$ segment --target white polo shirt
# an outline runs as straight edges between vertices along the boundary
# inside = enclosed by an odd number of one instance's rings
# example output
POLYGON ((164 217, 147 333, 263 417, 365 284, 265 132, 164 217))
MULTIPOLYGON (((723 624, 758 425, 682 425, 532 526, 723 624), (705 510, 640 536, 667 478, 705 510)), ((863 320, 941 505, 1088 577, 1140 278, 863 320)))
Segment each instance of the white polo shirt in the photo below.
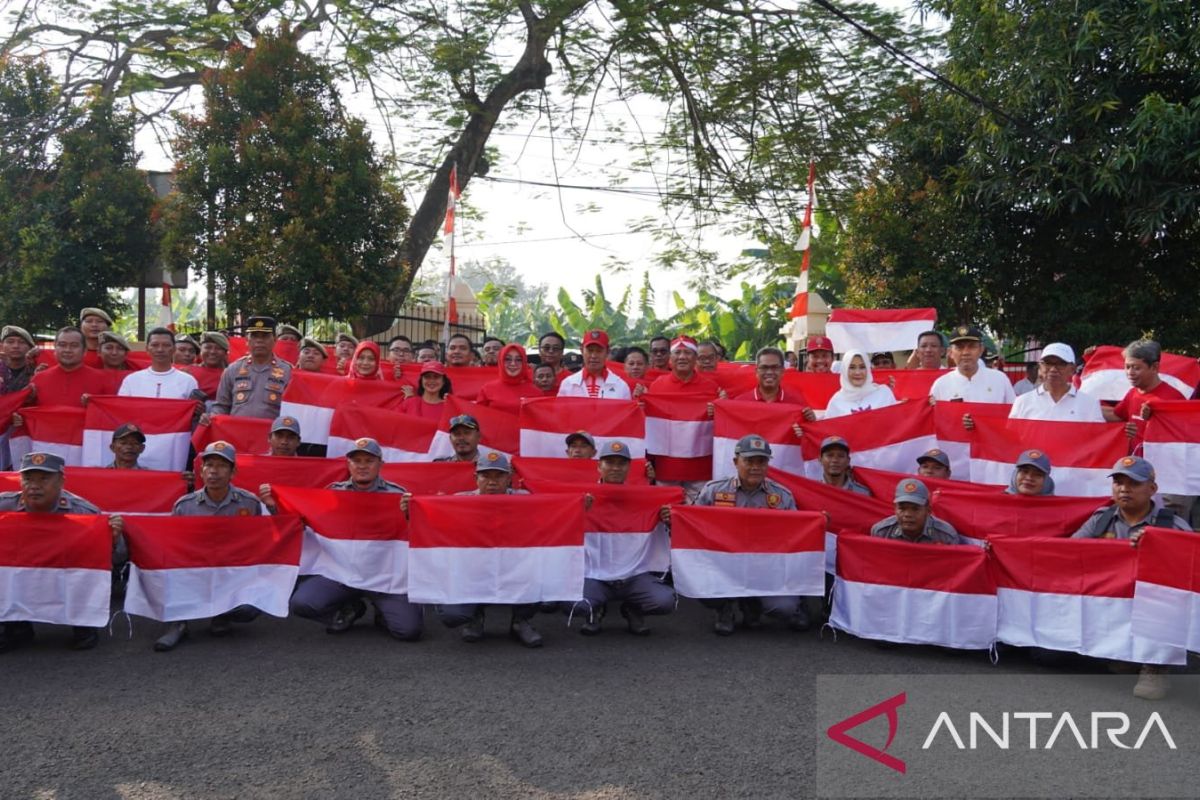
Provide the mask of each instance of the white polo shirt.
POLYGON ((1105 422, 1099 400, 1093 396, 1077 389, 1073 385, 1056 403, 1043 386, 1039 385, 1034 390, 1018 396, 1010 411, 1009 417, 1015 419, 1086 422, 1105 422))
POLYGON ((599 390, 594 399, 632 399, 631 391, 627 383, 611 371, 606 369, 600 378, 594 378, 588 374, 586 370, 581 370, 563 379, 559 385, 558 397, 592 397, 588 390, 588 383, 593 381, 599 390))
POLYGON ((194 391, 198 391, 198 384, 194 376, 173 367, 165 372, 157 372, 151 367, 131 373, 124 378, 118 392, 118 396, 133 397, 179 399, 188 399, 194 391))
POLYGON ((930 395, 937 401, 960 400, 970 402, 1003 403, 1013 403, 1016 397, 1012 384, 1004 373, 986 367, 981 364, 974 375, 968 378, 957 369, 938 378, 931 386, 930 395))

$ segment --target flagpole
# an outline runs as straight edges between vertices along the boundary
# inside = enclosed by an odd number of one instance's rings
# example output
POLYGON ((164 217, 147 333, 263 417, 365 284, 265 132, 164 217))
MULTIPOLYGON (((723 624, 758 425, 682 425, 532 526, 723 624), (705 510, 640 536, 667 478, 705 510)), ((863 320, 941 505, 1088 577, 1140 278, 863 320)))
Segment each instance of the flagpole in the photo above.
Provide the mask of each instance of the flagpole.
POLYGON ((449 268, 447 280, 446 295, 442 336, 443 354, 448 350, 451 322, 458 323, 456 301, 454 296, 456 273, 455 237, 456 233, 456 204, 460 194, 458 183, 457 164, 453 163, 451 167, 449 178, 449 184, 446 215, 444 225, 443 234, 449 238, 449 268))
POLYGON ((797 285, 797 289, 792 308, 789 313, 790 318, 806 317, 808 312, 808 283, 812 232, 813 210, 815 199, 814 191, 815 175, 815 161, 810 161, 807 188, 807 195, 805 212, 802 224, 801 239, 803 244, 802 255, 802 262, 797 285))

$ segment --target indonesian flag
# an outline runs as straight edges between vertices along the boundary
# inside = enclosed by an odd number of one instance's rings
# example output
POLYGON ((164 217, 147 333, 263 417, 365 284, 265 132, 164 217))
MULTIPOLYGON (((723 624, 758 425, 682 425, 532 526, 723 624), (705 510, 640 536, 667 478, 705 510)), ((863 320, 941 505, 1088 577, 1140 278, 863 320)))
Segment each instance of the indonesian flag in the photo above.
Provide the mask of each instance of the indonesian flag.
POLYGON ((986 551, 976 546, 914 543, 860 535, 845 535, 838 537, 837 566, 830 626, 862 638, 912 644, 927 644, 962 649, 989 649, 996 640, 997 601, 995 579, 989 570, 986 551))
MULTIPOLYGON (((1080 389, 1103 401, 1120 401, 1132 387, 1125 374, 1123 348, 1115 346, 1102 346, 1097 348, 1087 360, 1082 373, 1080 389)), ((1190 398, 1200 381, 1200 365, 1195 358, 1163 352, 1160 363, 1160 378, 1182 393, 1185 398, 1190 398)))
MULTIPOLYGON (((597 459, 538 458, 522 456, 512 458, 512 465, 515 473, 527 487, 531 487, 548 482, 557 482, 581 484, 596 484, 599 479, 597 459)), ((632 459, 626 479, 626 485, 648 485, 645 459, 632 459)))
POLYGON ((820 229, 815 220, 813 212, 817 204, 815 189, 815 162, 810 162, 807 186, 807 200, 800 235, 795 248, 802 252, 802 261, 796 295, 789 314, 790 318, 805 317, 808 312, 808 284, 811 240, 820 236, 820 229))
POLYGON ((782 385, 785 392, 800 392, 815 411, 826 409, 829 401, 836 392, 840 390, 840 379, 838 375, 833 373, 813 373, 792 370, 783 372, 782 385))
MULTIPOLYGON (((492 367, 464 367, 446 366, 447 376, 451 381, 453 393, 458 399, 467 401, 474 402, 483 384, 496 380, 496 369, 492 367)), ((419 381, 414 379, 413 384, 419 387, 419 381)))
POLYGON ((682 595, 695 598, 745 597, 791 595, 822 595, 824 590, 825 520, 821 513, 764 509, 728 508, 705 506, 675 506, 671 513, 671 561, 675 588, 682 595))
POLYGON ((400 494, 281 487, 275 494, 280 511, 300 516, 305 522, 304 540, 300 563, 300 574, 316 574, 352 588, 389 594, 405 594, 408 589, 408 523, 399 510, 400 494))
POLYGON ((34 407, 26 408, 20 412, 23 419, 23 426, 12 430, 9 445, 14 464, 18 464, 24 455, 31 452, 43 452, 61 456, 67 466, 80 466, 83 462, 83 439, 85 412, 83 407, 56 406, 34 407))
POLYGON ((162 271, 162 286, 158 316, 158 326, 166 328, 175 333, 175 323, 171 303, 171 295, 170 274, 168 269, 164 267, 162 271))
POLYGON ((114 431, 122 425, 131 422, 137 424, 146 438, 145 449, 138 460, 140 465, 149 470, 178 471, 186 469, 191 438, 191 425, 197 406, 194 400, 126 397, 91 397, 86 408, 83 441, 83 465, 101 467, 113 462, 113 455, 109 447, 114 431))
POLYGON ((90 502, 105 512, 115 514, 169 514, 176 501, 186 493, 187 487, 179 471, 161 471, 114 469, 87 467, 76 467, 67 470, 64 488, 90 502))
POLYGON ((1014 645, 1036 647, 1143 664, 1183 664, 1187 659, 1185 649, 1156 642, 1135 634, 1132 624, 1138 552, 1128 541, 1042 538, 998 538, 990 542, 999 602, 998 640, 1014 645))
MULTIPOLYGON (((900 472, 855 466, 854 471, 854 478, 869 488, 874 496, 887 499, 892 496, 899 481, 910 480, 915 476, 919 478, 931 492, 947 489, 955 489, 965 494, 994 496, 1001 491, 994 485, 976 484, 965 480, 943 479, 926 476, 916 476, 918 465, 914 463, 911 470, 904 473, 900 472)), ((1094 508, 1096 502, 1089 500, 1094 508)))
POLYGON ((268 439, 273 420, 263 418, 227 415, 211 415, 209 425, 199 425, 192 434, 192 446, 197 453, 202 452, 212 441, 225 441, 230 443, 238 454, 240 468, 243 454, 264 454, 270 451, 268 439))
POLYGON ((475 464, 471 462, 447 462, 431 463, 398 462, 382 464, 381 477, 399 485, 414 495, 450 495, 473 490, 477 487, 475 464))
POLYGON ((804 462, 800 439, 795 436, 792 425, 804 423, 801 406, 789 404, 726 400, 717 400, 715 404, 713 449, 713 480, 731 477, 737 472, 733 463, 735 446, 742 437, 753 434, 763 438, 772 449, 771 466, 793 474, 804 474, 804 462))
MULTIPOLYGON (((894 396, 898 399, 907 399, 927 403, 933 383, 939 378, 950 371, 945 369, 887 369, 872 370, 873 379, 878 385, 895 384, 892 388, 894 396)), ((1008 406, 1003 406, 1007 415, 1008 406)))
MULTIPOLYGON (((456 280, 455 269, 454 243, 457 202, 461 195, 458 181, 457 164, 453 163, 451 167, 449 178, 449 186, 446 213, 443 229, 444 238, 448 241, 448 248, 450 255, 450 265, 447 284, 447 323, 458 323, 458 315, 454 293, 456 280)), ((442 338, 448 339, 448 336, 442 338)))
POLYGON ((290 364, 294 365, 298 362, 300 345, 297 341, 277 339, 272 351, 276 357, 290 364))
POLYGON ((828 513, 830 517, 828 527, 833 532, 847 531, 867 533, 871 526, 894 513, 891 498, 895 485, 885 494, 874 497, 859 494, 815 480, 787 473, 772 467, 768 471, 768 477, 791 491, 798 507, 808 510, 828 513))
MULTIPOLYGON (((347 479, 348 474, 346 462, 341 459, 331 459, 295 456, 290 457, 253 454, 248 455, 238 452, 236 468, 231 480, 233 484, 257 496, 261 484, 268 483, 274 487, 289 486, 308 488, 323 488, 334 482, 347 479)), ((198 476, 201 464, 198 457, 194 469, 198 476)))
POLYGON ((653 456, 657 480, 686 481, 709 480, 712 474, 713 421, 708 418, 707 409, 710 400, 701 396, 644 394, 642 398, 646 422, 645 444, 647 452, 653 456))
POLYGON ((625 443, 634 457, 645 457, 645 416, 638 404, 627 400, 563 397, 546 397, 527 400, 521 405, 519 415, 521 455, 546 458, 566 458, 566 436, 577 431, 586 431, 594 437, 598 454, 603 454, 610 443, 618 440, 625 443))
POLYGON ((1111 482, 1107 477, 1116 461, 1128 453, 1129 440, 1121 423, 1086 423, 1017 419, 976 418, 970 447, 971 459, 970 474, 972 482, 1008 486, 1016 460, 1024 450, 1042 448, 1050 460, 1056 494, 1080 497, 1108 497, 1111 493, 1111 482))
POLYGON ((1146 422, 1142 455, 1155 467, 1157 484, 1160 492, 1193 496, 1200 495, 1200 403, 1189 401, 1167 401, 1154 403, 1152 418, 1146 422))
POLYGON ((803 424, 802 448, 807 476, 819 480, 823 474, 819 460, 821 443, 829 436, 839 436, 850 444, 851 464, 899 472, 911 471, 916 466, 916 457, 937 446, 933 423, 933 409, 928 403, 909 401, 884 408, 865 411, 831 419, 803 424))
POLYGON ((448 430, 449 420, 458 415, 467 414, 474 417, 479 422, 481 435, 479 450, 484 454, 494 451, 510 456, 515 455, 519 449, 519 424, 517 415, 463 400, 452 395, 446 395, 443 405, 443 415, 432 443, 429 454, 430 458, 449 457, 454 455, 448 430))
POLYGON ((1147 529, 1138 544, 1136 583, 1133 603, 1132 629, 1140 638, 1166 646, 1200 652, 1200 538, 1194 533, 1152 527, 1147 529))
MULTIPOLYGON (((1010 404, 940 401, 934 405, 934 428, 938 447, 946 453, 951 463, 951 478, 957 481, 971 481, 970 449, 972 434, 963 427, 963 416, 969 414, 976 423, 983 418, 1007 419, 1011 408, 1010 404)), ((915 463, 898 471, 908 471, 917 469, 915 463)))
POLYGON ((0 436, 9 431, 12 421, 12 415, 20 410, 30 396, 30 390, 26 388, 19 391, 4 395, 0 395, 0 436))
POLYGON ((758 382, 756 370, 754 365, 719 362, 715 372, 704 372, 704 376, 714 380, 720 388, 725 390, 728 397, 735 398, 756 388, 758 382))
POLYGON ((583 502, 575 495, 485 495, 449 497, 417 497, 410 504, 409 597, 411 602, 443 604, 470 603, 524 604, 546 601, 578 601, 582 596, 585 564, 583 502))
POLYGON ((112 541, 108 518, 98 515, 6 513, 0 513, 0 622, 28 621, 98 628, 108 623, 111 587, 112 541))
POLYGON ((414 415, 383 409, 360 406, 349 406, 335 409, 331 422, 327 453, 328 458, 342 457, 355 447, 355 441, 363 437, 375 438, 382 448, 384 462, 415 461, 428 461, 431 445, 438 428, 437 423, 414 415))
POLYGON ((890 309, 854 309, 840 308, 832 310, 826 325, 826 334, 832 341, 835 352, 842 353, 852 350, 859 350, 869 354, 914 349, 920 333, 933 329, 937 320, 936 308, 890 309))
POLYGON ((296 370, 292 374, 291 379, 284 391, 280 411, 280 416, 292 416, 300 422, 302 442, 327 446, 334 409, 353 405, 398 410, 405 397, 398 382, 347 380, 339 377, 296 370))
POLYGON ((226 517, 124 516, 124 534, 129 548, 131 565, 125 601, 125 612, 162 621, 176 621, 217 616, 241 605, 250 605, 276 617, 285 617, 297 576, 304 531, 299 517, 287 515, 226 517))

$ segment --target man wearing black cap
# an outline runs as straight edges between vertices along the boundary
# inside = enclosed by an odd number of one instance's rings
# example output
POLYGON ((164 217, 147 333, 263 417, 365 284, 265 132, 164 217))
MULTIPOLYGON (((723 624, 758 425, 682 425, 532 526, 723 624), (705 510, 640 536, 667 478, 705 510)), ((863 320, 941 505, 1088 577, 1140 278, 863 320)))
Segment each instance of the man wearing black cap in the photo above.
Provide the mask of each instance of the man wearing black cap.
POLYGON ((980 363, 983 352, 983 333, 978 327, 971 325, 960 325, 953 330, 950 341, 950 354, 955 362, 955 370, 939 377, 931 386, 930 395, 931 401, 961 400, 969 402, 1014 403, 1016 396, 1012 384, 1004 373, 991 369, 980 363))
POLYGON ((481 433, 478 421, 472 415, 463 414, 452 417, 449 421, 448 426, 451 444, 455 455, 435 458, 434 462, 468 462, 477 463, 480 459, 479 445, 481 438, 481 433))
POLYGON ((292 367, 274 355, 276 320, 265 316, 254 316, 249 318, 245 329, 249 346, 249 353, 229 366, 222 377, 212 409, 212 414, 226 414, 273 419, 278 417, 283 393, 290 379, 292 367))
POLYGON ((130 423, 125 423, 116 428, 109 446, 110 450, 113 454, 113 461, 106 467, 113 469, 131 469, 138 470, 145 469, 138 462, 140 455, 145 450, 146 436, 136 424, 130 423))
POLYGON ((925 452, 916 459, 918 465, 917 476, 945 479, 951 479, 951 464, 948 455, 938 447, 925 452))
POLYGON ((855 480, 851 464, 850 447, 846 440, 838 436, 829 436, 823 440, 820 449, 819 462, 822 469, 822 482, 858 494, 871 496, 869 488, 855 480))

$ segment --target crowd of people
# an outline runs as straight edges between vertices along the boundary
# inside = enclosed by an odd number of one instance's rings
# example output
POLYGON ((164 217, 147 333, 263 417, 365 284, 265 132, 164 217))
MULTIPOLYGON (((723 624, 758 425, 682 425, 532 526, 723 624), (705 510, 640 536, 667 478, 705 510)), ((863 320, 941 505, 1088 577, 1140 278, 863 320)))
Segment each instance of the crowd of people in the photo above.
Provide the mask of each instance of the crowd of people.
MULTIPOLYGON (((550 396, 637 401, 648 395, 677 395, 714 401, 730 396, 715 376, 726 356, 721 345, 684 336, 652 338, 646 345, 611 348, 608 331, 587 331, 573 355, 558 332, 541 335, 535 352, 489 335, 477 343, 460 333, 443 344, 394 336, 382 344, 341 333, 330 346, 263 315, 249 318, 241 330, 246 354, 230 359, 236 337, 217 331, 179 336, 162 327, 148 331, 143 354, 111 330, 114 320, 100 308, 85 308, 77 325, 58 329, 50 349, 43 349, 27 330, 11 324, 1 330, 0 396, 27 390, 26 405, 79 407, 98 395, 195 400, 197 426, 220 414, 270 419, 268 453, 281 458, 304 453, 298 420, 280 413, 285 391, 296 371, 341 375, 348 381, 400 381, 405 397, 401 411, 441 423, 446 396, 453 395, 452 368, 493 367, 497 377, 479 387, 474 403, 516 413, 526 399, 550 396)), ((1048 343, 1019 385, 990 365, 982 330, 963 324, 947 334, 929 330, 916 338, 905 368, 943 371, 931 385, 928 401, 1011 404, 1010 418, 1126 424, 1131 448, 1111 470, 1112 502, 1101 505, 1074 536, 1138 540, 1148 525, 1188 530, 1195 498, 1158 495, 1155 468, 1141 456, 1141 434, 1157 400, 1185 398, 1160 377, 1161 348, 1153 341, 1135 341, 1123 351, 1130 388, 1120 403, 1107 404, 1079 389, 1080 362, 1068 343, 1048 343)), ((896 369, 894 354, 850 350, 837 356, 828 337, 812 336, 799 356, 775 347, 762 347, 753 360, 754 385, 731 399, 784 405, 795 410, 794 433, 799 437, 805 424, 897 405, 893 382, 876 380, 877 371, 896 369), (821 410, 783 380, 789 369, 836 374, 840 386, 821 410)), ((320 622, 332 633, 345 632, 373 606, 375 624, 400 641, 420 638, 426 611, 403 596, 364 591, 315 575, 302 577, 291 600, 293 614, 320 622)), ((798 508, 790 490, 766 476, 773 449, 763 436, 751 434, 736 442, 730 479, 676 481, 688 504, 794 510, 798 508)), ((668 576, 645 572, 611 580, 586 579, 580 600, 564 609, 581 620, 581 634, 598 635, 610 603, 616 606, 630 634, 649 634, 645 616, 671 613, 677 601, 668 576)), ((933 514, 925 478, 951 478, 951 461, 935 448, 920 456, 890 498, 894 513, 872 526, 869 535, 921 544, 963 545, 959 531, 933 514)), ((264 482, 256 493, 232 485, 238 454, 230 443, 216 440, 197 454, 201 470, 172 513, 190 516, 259 515, 277 509, 274 487, 264 482)), ((0 511, 99 513, 96 506, 64 489, 65 461, 51 452, 30 452, 19 459, 21 490, 0 494, 0 511)), ((715 613, 714 632, 725 636, 775 617, 797 631, 810 629, 817 609, 803 596, 703 599, 715 613)), ((519 493, 508 457, 480 447, 481 425, 474 415, 460 413, 446 422, 455 461, 474 462, 478 495, 519 493)), ((348 476, 328 489, 397 494, 398 513, 407 513, 410 492, 382 478, 383 448, 365 432, 346 455, 348 476)), ((595 459, 597 484, 624 484, 633 461, 628 444, 617 440, 598 453, 594 437, 581 430, 566 437, 563 457, 595 459)), ((1045 453, 1034 447, 1016 459, 1008 493, 1033 496, 1054 494, 1052 467, 1045 453)), ((832 435, 820 444, 821 481, 851 493, 871 494, 854 476, 849 443, 832 435)), ((111 443, 113 469, 136 469, 147 438, 135 418, 116 428, 111 443)), ((435 610, 446 626, 460 628, 462 641, 476 642, 485 635, 483 606, 443 605, 435 610)), ((525 647, 543 644, 533 621, 538 613, 564 610, 531 603, 509 608, 509 631, 525 647)), ((1154 700, 1167 693, 1163 667, 1141 664, 1136 695, 1154 700)), ((242 605, 210 620, 210 632, 221 637, 261 612, 242 605)), ((31 622, 6 621, 0 634, 0 653, 33 639, 31 622)), ((128 561, 121 516, 112 516, 116 593, 128 561)), ((154 649, 169 652, 190 635, 187 622, 173 622, 160 635, 154 649)), ((96 646, 98 631, 79 627, 71 640, 77 650, 96 646)), ((670 529, 671 507, 661 510, 663 534, 670 529)), ((0 445, 0 459, 9 464, 7 437, 0 445)), ((645 466, 649 480, 656 480, 653 455, 645 466)), ((968 413, 961 420, 968 431, 976 423, 968 413)), ((12 425, 24 422, 18 409, 12 425)))

